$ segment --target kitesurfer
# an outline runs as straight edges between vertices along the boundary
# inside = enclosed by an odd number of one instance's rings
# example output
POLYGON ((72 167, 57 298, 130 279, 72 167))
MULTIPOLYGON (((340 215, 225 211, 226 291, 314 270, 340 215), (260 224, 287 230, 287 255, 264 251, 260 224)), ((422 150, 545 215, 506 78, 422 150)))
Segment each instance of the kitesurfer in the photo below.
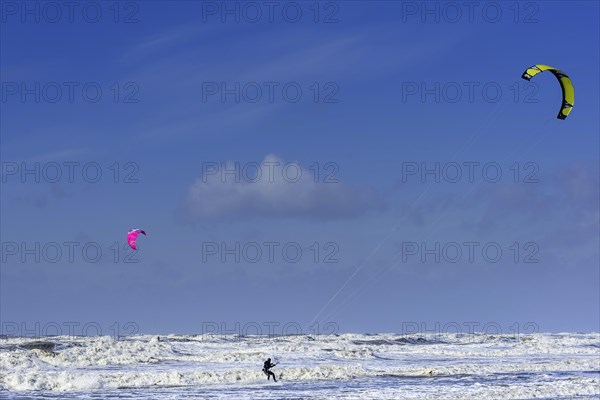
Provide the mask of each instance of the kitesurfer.
POLYGON ((274 373, 269 370, 277 364, 271 364, 271 359, 269 358, 264 362, 264 366, 262 371, 267 375, 269 381, 270 380, 271 375, 276 383, 277 381, 274 373))

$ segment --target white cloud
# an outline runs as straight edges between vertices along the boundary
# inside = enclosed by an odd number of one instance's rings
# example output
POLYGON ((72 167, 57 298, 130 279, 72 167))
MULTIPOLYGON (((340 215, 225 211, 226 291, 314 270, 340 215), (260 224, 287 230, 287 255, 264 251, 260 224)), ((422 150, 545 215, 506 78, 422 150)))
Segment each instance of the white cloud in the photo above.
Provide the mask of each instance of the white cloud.
POLYGON ((230 162, 226 164, 227 171, 235 170, 239 172, 239 181, 234 174, 222 174, 223 166, 219 166, 219 172, 206 172, 190 186, 185 197, 182 210, 186 217, 198 222, 203 221, 236 220, 258 217, 273 218, 304 218, 326 220, 352 218, 360 216, 373 209, 378 210, 383 208, 383 203, 374 191, 362 188, 351 187, 338 182, 323 183, 323 176, 317 184, 313 172, 297 163, 287 163, 273 155, 268 155, 260 164, 260 178, 255 174, 257 168, 247 166, 250 164, 238 165, 230 162))

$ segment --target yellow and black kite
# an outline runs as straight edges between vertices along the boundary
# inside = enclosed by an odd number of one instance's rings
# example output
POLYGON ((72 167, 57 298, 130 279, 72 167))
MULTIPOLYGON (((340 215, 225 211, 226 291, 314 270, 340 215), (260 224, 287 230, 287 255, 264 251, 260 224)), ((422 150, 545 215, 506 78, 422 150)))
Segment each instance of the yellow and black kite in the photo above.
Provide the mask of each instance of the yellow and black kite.
POLYGON ((563 98, 561 108, 557 116, 558 119, 564 120, 569 114, 574 104, 574 88, 571 79, 562 71, 550 66, 537 64, 527 69, 523 74, 521 78, 528 80, 540 73, 544 71, 550 71, 558 80, 562 89, 563 98))

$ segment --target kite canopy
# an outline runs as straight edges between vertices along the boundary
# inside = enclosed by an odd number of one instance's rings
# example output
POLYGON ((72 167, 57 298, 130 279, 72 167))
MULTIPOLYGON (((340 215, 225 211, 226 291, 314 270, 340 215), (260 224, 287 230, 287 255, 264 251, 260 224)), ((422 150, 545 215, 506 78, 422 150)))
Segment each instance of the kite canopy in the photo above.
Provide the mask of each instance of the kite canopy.
POLYGON ((136 244, 137 238, 140 234, 146 235, 145 231, 144 231, 140 229, 132 229, 128 231, 127 236, 127 241, 129 245, 132 249, 137 250, 136 244))
POLYGON ((571 79, 562 71, 550 66, 538 64, 536 64, 525 71, 522 76, 523 79, 529 80, 538 74, 545 71, 550 71, 558 80, 561 86, 563 96, 561 109, 556 117, 563 120, 569 115, 574 104, 574 88, 571 79))

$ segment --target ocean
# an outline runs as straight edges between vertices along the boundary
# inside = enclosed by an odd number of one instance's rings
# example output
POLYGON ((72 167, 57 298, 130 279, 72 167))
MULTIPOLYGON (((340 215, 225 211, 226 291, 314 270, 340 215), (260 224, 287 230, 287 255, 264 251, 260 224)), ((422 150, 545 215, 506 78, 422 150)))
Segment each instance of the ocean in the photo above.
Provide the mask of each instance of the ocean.
POLYGON ((263 336, 207 335, 142 335, 119 338, 107 337, 48 337, 42 338, 6 337, 0 338, 0 398, 9 399, 376 399, 600 399, 600 333, 537 333, 524 335, 454 334, 347 334, 316 336, 306 335, 267 337, 263 336), (279 382, 268 381, 261 370, 264 361, 270 357, 279 363, 273 369, 279 382))

